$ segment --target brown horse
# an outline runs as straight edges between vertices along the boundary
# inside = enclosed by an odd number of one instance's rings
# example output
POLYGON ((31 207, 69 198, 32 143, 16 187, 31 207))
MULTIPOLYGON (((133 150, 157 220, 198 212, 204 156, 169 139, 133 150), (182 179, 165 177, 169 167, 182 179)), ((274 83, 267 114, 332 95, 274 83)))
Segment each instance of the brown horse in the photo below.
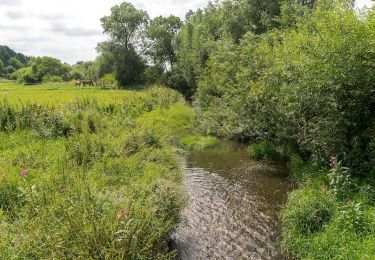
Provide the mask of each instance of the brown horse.
POLYGON ((77 87, 81 87, 82 82, 80 81, 82 80, 75 82, 75 86, 77 87))
POLYGON ((86 85, 90 86, 94 86, 94 82, 91 80, 84 80, 80 82, 83 84, 83 87, 87 86, 86 85))

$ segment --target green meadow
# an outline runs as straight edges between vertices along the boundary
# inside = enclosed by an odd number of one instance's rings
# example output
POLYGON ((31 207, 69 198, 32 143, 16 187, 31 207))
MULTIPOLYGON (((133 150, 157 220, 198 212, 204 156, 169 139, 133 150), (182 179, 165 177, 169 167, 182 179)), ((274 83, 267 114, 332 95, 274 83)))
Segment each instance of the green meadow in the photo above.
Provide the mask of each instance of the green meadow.
POLYGON ((179 220, 179 212, 185 202, 181 187, 177 148, 172 145, 174 138, 191 128, 194 123, 194 113, 178 92, 162 87, 154 87, 141 91, 102 90, 98 88, 78 89, 72 85, 55 83, 36 86, 19 86, 9 82, 0 84, 1 99, 0 114, 0 259, 172 259, 176 253, 169 248, 170 234, 179 220))
POLYGON ((112 103, 120 104, 127 100, 131 99, 136 96, 136 92, 132 91, 108 89, 108 90, 97 87, 78 88, 74 86, 74 83, 46 83, 39 85, 26 85, 18 84, 8 81, 10 82, 0 82, 0 99, 7 99, 10 103, 18 105, 22 103, 29 102, 41 104, 63 104, 82 99, 93 99, 98 102, 107 104, 112 103))

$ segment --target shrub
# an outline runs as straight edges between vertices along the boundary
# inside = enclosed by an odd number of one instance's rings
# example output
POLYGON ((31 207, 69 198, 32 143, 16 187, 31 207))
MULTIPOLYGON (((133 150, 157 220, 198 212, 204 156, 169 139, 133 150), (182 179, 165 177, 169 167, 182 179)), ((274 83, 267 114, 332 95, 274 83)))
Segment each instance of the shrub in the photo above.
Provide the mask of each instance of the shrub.
POLYGON ((208 136, 190 135, 182 138, 180 142, 183 147, 183 148, 193 150, 199 150, 203 149, 212 148, 216 146, 219 142, 217 138, 216 137, 208 136))
POLYGON ((329 192, 316 190, 311 188, 305 188, 292 192, 288 199, 288 202, 282 212, 282 219, 284 227, 284 237, 286 244, 290 243, 290 239, 294 240, 293 235, 306 235, 321 231, 327 223, 328 224, 335 211, 335 199, 329 192))
POLYGON ((277 159, 277 154, 275 146, 270 142, 268 141, 263 141, 261 142, 256 144, 252 144, 250 145, 248 150, 251 157, 255 159, 263 159, 268 161, 272 161, 276 159, 277 159))
POLYGON ((313 174, 317 171, 317 167, 310 161, 306 163, 304 161, 301 156, 297 154, 293 154, 290 158, 289 164, 290 170, 290 176, 293 182, 298 184, 303 182, 304 179, 313 174))
POLYGON ((100 77, 99 81, 102 87, 118 87, 118 83, 116 79, 114 74, 105 74, 101 79, 100 77))
POLYGON ((43 77, 42 81, 45 82, 62 82, 64 81, 62 77, 61 76, 51 75, 47 75, 43 77))
POLYGON ((343 200, 349 198, 352 194, 352 190, 355 186, 351 179, 350 169, 341 165, 341 162, 338 162, 338 163, 334 165, 329 174, 329 184, 330 188, 336 196, 339 199, 343 200))
POLYGON ((348 230, 355 233, 363 235, 367 233, 372 231, 371 228, 371 223, 373 226, 372 228, 375 228, 373 221, 373 216, 372 212, 366 212, 362 204, 363 203, 358 202, 348 201, 345 205, 341 207, 339 216, 338 214, 337 224, 341 230, 348 230))
POLYGON ((17 82, 23 84, 33 84, 40 83, 40 79, 33 73, 32 68, 33 67, 25 67, 27 68, 22 68, 18 70, 12 74, 12 78, 16 79, 17 82))

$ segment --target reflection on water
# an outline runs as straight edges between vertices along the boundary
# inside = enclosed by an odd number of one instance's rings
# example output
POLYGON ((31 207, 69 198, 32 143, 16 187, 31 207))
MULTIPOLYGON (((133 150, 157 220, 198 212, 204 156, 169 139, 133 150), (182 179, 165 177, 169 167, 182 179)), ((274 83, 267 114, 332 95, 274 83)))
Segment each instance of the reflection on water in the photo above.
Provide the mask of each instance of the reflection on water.
POLYGON ((217 148, 210 150, 189 152, 183 163, 184 183, 189 199, 188 205, 182 214, 182 222, 172 237, 179 252, 179 259, 283 259, 279 247, 279 224, 278 215, 280 207, 285 201, 289 185, 284 167, 250 160, 245 146, 235 143, 223 143, 217 148))

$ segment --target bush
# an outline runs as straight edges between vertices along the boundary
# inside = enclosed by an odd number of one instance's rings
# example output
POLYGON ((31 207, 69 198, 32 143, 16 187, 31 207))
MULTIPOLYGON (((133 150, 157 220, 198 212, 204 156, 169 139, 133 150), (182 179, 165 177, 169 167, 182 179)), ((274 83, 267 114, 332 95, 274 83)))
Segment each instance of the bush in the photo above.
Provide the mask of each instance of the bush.
POLYGON ((310 188, 303 188, 303 189, 292 192, 288 198, 288 202, 282 212, 282 219, 284 226, 284 237, 286 244, 290 243, 289 239, 293 239, 293 234, 306 235, 321 231, 327 223, 328 224, 335 212, 335 198, 327 191, 320 191, 310 188))
POLYGON ((51 75, 47 75, 43 77, 42 81, 45 82, 62 82, 64 81, 62 77, 61 76, 51 75))
POLYGON ((275 146, 270 142, 268 141, 262 141, 262 142, 255 144, 251 144, 248 149, 250 156, 255 159, 263 159, 268 161, 272 161, 276 159, 277 159, 277 154, 275 146))
POLYGON ((355 186, 351 179, 350 169, 341 165, 341 162, 338 162, 338 163, 334 165, 329 174, 329 184, 330 188, 338 199, 344 200, 350 198, 352 194, 352 190, 355 186))
POLYGON ((118 87, 118 83, 116 79, 114 74, 105 74, 101 79, 100 77, 99 81, 102 87, 118 87))
POLYGON ((306 163, 304 161, 298 154, 293 154, 290 158, 289 164, 290 172, 290 176, 293 182, 299 184, 303 183, 303 180, 314 174, 317 170, 317 168, 311 161, 306 163))
POLYGON ((156 66, 148 66, 145 70, 142 76, 146 84, 165 84, 166 82, 165 76, 163 70, 164 69, 159 66, 155 65, 156 66))
POLYGON ((216 137, 208 136, 190 135, 183 137, 180 141, 180 142, 183 148, 191 150, 200 150, 215 147, 219 142, 217 138, 216 137))
POLYGON ((374 122, 374 111, 373 84, 375 80, 373 70, 373 55, 368 46, 373 46, 374 10, 365 15, 360 16, 348 5, 343 4, 339 1, 317 1, 315 8, 301 19, 297 19, 297 24, 289 29, 271 30, 261 35, 247 34, 242 38, 239 45, 227 40, 220 40, 213 43, 205 68, 199 71, 197 92, 195 96, 199 120, 204 131, 215 135, 248 140, 267 139, 278 145, 290 142, 298 145, 301 152, 320 166, 327 166, 328 158, 333 154, 338 155, 346 166, 350 167, 357 176, 371 169, 370 141, 374 122))
POLYGON ((39 83, 42 81, 33 73, 32 68, 33 67, 25 67, 27 68, 22 68, 18 70, 12 74, 12 78, 14 78, 18 83, 23 84, 34 84, 39 83))

